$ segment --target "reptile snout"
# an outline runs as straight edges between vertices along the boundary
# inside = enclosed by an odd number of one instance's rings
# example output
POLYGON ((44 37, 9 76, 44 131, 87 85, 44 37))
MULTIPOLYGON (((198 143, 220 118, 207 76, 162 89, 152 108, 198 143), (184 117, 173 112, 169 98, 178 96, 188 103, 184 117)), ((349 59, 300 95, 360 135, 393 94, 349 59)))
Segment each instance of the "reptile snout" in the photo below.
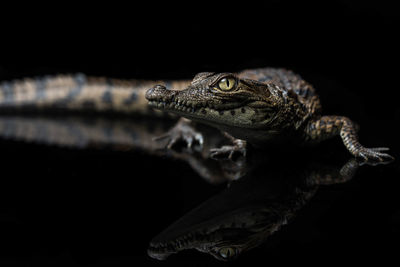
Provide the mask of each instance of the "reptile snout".
POLYGON ((168 91, 165 86, 161 85, 157 85, 151 88, 146 91, 145 98, 150 101, 157 101, 161 99, 166 93, 164 92, 168 91))
POLYGON ((177 91, 167 89, 165 86, 161 85, 157 85, 152 88, 151 88, 146 92, 145 97, 149 102, 150 105, 157 105, 161 103, 164 107, 166 103, 170 103, 174 98, 177 93, 177 91))

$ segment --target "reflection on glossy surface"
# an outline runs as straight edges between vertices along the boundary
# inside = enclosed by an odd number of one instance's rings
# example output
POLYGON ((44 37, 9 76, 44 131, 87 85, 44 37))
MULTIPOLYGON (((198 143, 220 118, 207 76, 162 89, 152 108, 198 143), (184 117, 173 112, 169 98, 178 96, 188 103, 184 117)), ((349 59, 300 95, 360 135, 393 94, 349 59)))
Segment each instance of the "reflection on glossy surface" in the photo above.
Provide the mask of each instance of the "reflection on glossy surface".
POLYGON ((145 149, 153 152, 156 148, 151 138, 162 133, 171 126, 171 121, 164 121, 160 120, 156 123, 151 125, 143 120, 134 120, 127 118, 117 118, 93 116, 22 116, 2 115, 0 118, 0 137, 8 139, 15 140, 76 148, 103 147, 119 148, 128 150, 133 149, 145 149))
POLYGON ((157 137, 161 136, 174 125, 175 121, 167 118, 153 118, 150 124, 147 118, 139 118, 96 116, 19 116, 1 115, 0 120, 0 138, 19 141, 79 149, 92 148, 126 151, 141 151, 148 154, 167 157, 187 162, 198 174, 210 183, 217 184, 229 180, 234 180, 243 175, 247 168, 244 165, 243 158, 236 161, 224 161, 218 162, 209 158, 209 152, 210 148, 216 147, 229 141, 218 131, 206 126, 198 126, 205 138, 202 148, 194 146, 190 151, 186 147, 176 150, 165 149, 165 141, 156 141, 157 137))
POLYGON ((151 241, 148 251, 149 256, 162 261, 172 254, 187 249, 194 249, 211 255, 220 260, 229 260, 234 259, 242 253, 258 246, 265 242, 268 237, 290 221, 314 195, 320 185, 325 185, 346 182, 352 178, 359 166, 355 159, 351 159, 342 167, 335 167, 324 164, 309 166, 305 165, 307 161, 292 157, 288 158, 276 158, 261 163, 239 180, 230 183, 229 187, 219 194, 209 199, 185 215, 162 232, 151 241), (287 161, 287 169, 282 169, 282 165, 277 163, 283 159, 287 161))
POLYGON ((35 117, 1 116, 0 121, 0 136, 3 138, 78 148, 107 148, 126 151, 140 151, 154 155, 181 160, 188 163, 194 171, 211 184, 228 183, 228 188, 208 200, 182 217, 155 237, 150 243, 148 253, 151 257, 162 260, 174 253, 187 249, 195 249, 211 255, 220 260, 234 259, 244 252, 261 245, 273 234, 290 221, 315 194, 320 186, 345 182, 353 177, 359 165, 355 159, 337 164, 338 159, 321 160, 318 154, 325 149, 295 150, 252 152, 246 158, 240 157, 234 160, 213 160, 209 158, 209 149, 218 146, 228 141, 218 131, 205 127, 201 129, 205 142, 202 150, 195 147, 191 150, 185 148, 174 150, 166 150, 163 143, 155 142, 154 138, 161 135, 172 126, 172 122, 167 120, 158 120, 151 124, 146 120, 122 118, 92 117, 35 117))

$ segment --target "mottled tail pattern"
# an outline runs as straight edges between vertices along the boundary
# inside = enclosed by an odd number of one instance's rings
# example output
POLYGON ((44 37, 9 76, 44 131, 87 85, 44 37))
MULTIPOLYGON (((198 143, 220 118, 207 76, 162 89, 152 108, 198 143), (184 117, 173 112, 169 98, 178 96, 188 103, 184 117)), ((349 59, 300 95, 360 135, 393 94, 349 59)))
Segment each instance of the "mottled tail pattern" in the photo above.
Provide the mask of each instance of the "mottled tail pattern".
POLYGON ((131 113, 145 114, 149 112, 147 102, 144 97, 146 90, 157 84, 165 84, 161 81, 137 80, 122 80, 103 78, 88 77, 83 74, 76 74, 74 75, 63 75, 49 76, 38 78, 29 78, 7 82, 0 83, 0 111, 23 111, 27 110, 34 111, 46 110, 50 109, 55 110, 85 111, 131 113))

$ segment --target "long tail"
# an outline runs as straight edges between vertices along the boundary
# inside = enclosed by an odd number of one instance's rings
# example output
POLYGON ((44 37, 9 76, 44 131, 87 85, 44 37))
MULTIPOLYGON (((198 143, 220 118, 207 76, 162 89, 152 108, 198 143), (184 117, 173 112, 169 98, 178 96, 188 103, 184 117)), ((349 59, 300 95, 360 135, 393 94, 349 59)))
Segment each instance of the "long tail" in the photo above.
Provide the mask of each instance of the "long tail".
POLYGON ((119 80, 113 79, 88 77, 83 74, 77 74, 73 75, 62 75, 50 76, 42 78, 29 78, 7 82, 0 82, 0 112, 42 111, 53 110, 108 112, 149 114, 149 110, 146 99, 144 97, 146 90, 157 84, 167 84, 175 87, 182 88, 186 86, 189 81, 161 81, 139 80, 119 80))

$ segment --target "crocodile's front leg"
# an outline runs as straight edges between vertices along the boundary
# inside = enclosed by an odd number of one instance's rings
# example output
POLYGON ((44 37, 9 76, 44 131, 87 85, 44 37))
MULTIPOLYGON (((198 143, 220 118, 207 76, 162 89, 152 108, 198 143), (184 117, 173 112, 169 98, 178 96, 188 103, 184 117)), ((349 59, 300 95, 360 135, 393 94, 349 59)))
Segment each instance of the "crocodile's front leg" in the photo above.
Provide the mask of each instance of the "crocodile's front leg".
POLYGON ((210 157, 217 160, 221 159, 225 159, 227 158, 232 160, 236 159, 241 156, 245 157, 247 148, 246 149, 247 143, 245 140, 238 139, 225 132, 224 133, 224 134, 227 138, 231 140, 232 144, 233 145, 226 145, 219 148, 216 148, 210 149, 210 157))
POLYGON ((362 158, 366 161, 374 160, 375 161, 380 161, 393 160, 394 158, 390 155, 386 153, 382 153, 382 151, 386 151, 390 149, 385 147, 373 148, 367 148, 363 146, 359 143, 358 138, 356 133, 356 129, 355 125, 349 118, 340 116, 324 116, 320 118, 309 122, 305 129, 305 133, 307 141, 313 141, 318 142, 329 138, 338 135, 341 137, 344 144, 350 153, 356 157, 362 158))
POLYGON ((155 138, 156 142, 157 141, 163 140, 168 138, 166 146, 169 149, 175 148, 181 146, 185 146, 189 149, 192 149, 193 146, 198 145, 198 149, 201 150, 203 145, 203 136, 200 132, 196 131, 192 124, 193 123, 189 120, 181 117, 174 127, 164 134, 155 138))

